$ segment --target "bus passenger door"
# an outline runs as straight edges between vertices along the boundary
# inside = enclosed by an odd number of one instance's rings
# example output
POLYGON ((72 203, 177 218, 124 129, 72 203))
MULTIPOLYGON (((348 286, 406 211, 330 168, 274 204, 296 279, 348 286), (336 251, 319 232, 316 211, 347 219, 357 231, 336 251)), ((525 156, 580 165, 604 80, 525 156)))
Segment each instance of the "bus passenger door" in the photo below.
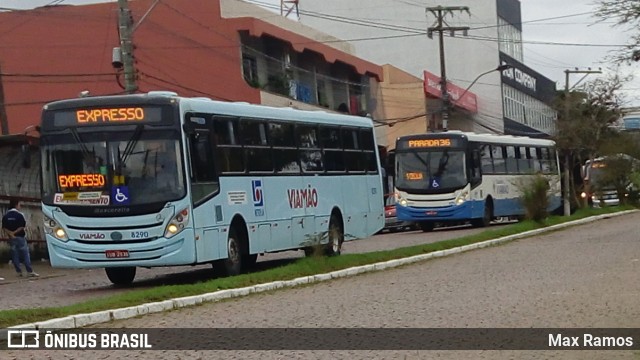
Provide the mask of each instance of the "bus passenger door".
POLYGON ((220 191, 219 181, 215 167, 213 148, 213 139, 210 118, 191 116, 187 114, 188 154, 189 174, 191 185, 191 200, 193 204, 193 220, 196 243, 196 262, 206 262, 220 258, 219 242, 226 239, 220 239, 219 227, 222 223, 222 208, 220 204, 215 204, 220 201, 215 197, 220 191))

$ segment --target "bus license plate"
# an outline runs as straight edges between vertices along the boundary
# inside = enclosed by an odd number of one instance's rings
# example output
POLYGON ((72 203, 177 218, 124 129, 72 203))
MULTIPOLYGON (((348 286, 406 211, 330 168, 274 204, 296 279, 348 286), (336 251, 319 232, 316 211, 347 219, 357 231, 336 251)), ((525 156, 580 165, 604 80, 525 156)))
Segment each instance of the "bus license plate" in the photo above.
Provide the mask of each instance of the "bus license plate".
POLYGON ((106 258, 128 258, 129 256, 129 251, 127 250, 105 250, 106 258))

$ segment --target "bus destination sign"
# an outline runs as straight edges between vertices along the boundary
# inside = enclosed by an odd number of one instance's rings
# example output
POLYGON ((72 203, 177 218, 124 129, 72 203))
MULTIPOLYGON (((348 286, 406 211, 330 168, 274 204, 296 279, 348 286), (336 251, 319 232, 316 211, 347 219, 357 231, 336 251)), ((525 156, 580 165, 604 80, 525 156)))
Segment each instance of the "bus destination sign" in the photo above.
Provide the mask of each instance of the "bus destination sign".
POLYGON ((76 111, 76 118, 78 123, 88 123, 93 122, 97 123, 102 122, 109 122, 130 121, 134 122, 139 121, 143 121, 145 118, 145 113, 143 108, 139 107, 130 107, 126 108, 107 108, 86 110, 82 109, 76 111))
POLYGON ((100 188, 104 187, 106 183, 104 175, 100 174, 71 174, 67 175, 58 175, 58 181, 61 189, 74 188, 90 188, 95 187, 100 188))
POLYGON ((451 147, 451 139, 418 139, 416 140, 409 140, 408 143, 409 148, 413 148, 434 147, 451 147))
POLYGON ((403 140, 398 143, 398 147, 402 149, 414 149, 437 148, 444 148, 459 147, 463 146, 463 139, 457 138, 418 138, 416 139, 407 139, 403 140))
POLYGON ((116 106, 114 107, 90 108, 60 111, 54 112, 53 121, 55 127, 82 126, 108 124, 122 124, 152 122, 159 122, 162 120, 160 107, 141 107, 137 106, 121 107, 116 106))

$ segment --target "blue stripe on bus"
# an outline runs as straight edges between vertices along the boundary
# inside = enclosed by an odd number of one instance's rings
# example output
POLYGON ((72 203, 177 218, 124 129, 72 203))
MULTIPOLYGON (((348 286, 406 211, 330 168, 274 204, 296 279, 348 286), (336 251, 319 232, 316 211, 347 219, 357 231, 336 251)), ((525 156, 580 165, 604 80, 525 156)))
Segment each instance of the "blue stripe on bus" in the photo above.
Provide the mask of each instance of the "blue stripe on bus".
MULTIPOLYGON (((444 207, 430 208, 407 207, 396 204, 396 213, 399 220, 406 221, 436 221, 459 220, 464 220, 480 218, 483 216, 484 208, 484 200, 471 200, 459 205, 455 205, 444 207)), ((525 211, 519 199, 514 197, 513 199, 494 199, 494 216, 511 216, 524 215, 525 211)), ((551 211, 557 209, 561 204, 561 198, 557 196, 552 196, 547 210, 551 211)))

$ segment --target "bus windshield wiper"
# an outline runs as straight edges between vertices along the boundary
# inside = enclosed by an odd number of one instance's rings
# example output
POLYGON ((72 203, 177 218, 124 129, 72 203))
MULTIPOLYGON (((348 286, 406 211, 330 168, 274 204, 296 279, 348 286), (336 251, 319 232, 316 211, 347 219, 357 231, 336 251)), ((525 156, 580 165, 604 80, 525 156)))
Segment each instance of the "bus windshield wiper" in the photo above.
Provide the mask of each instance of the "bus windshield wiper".
POLYGON ((122 154, 122 156, 119 160, 121 164, 124 164, 128 158, 133 152, 133 150, 137 144, 137 143, 140 138, 141 137, 144 126, 139 124, 140 125, 137 125, 135 130, 131 138, 127 143, 125 148, 122 154))
POLYGON ((79 146, 82 153, 86 160, 89 160, 92 164, 95 160, 95 159, 89 151, 86 145, 82 140, 79 135, 76 128, 70 127, 70 131, 74 139, 79 146))

